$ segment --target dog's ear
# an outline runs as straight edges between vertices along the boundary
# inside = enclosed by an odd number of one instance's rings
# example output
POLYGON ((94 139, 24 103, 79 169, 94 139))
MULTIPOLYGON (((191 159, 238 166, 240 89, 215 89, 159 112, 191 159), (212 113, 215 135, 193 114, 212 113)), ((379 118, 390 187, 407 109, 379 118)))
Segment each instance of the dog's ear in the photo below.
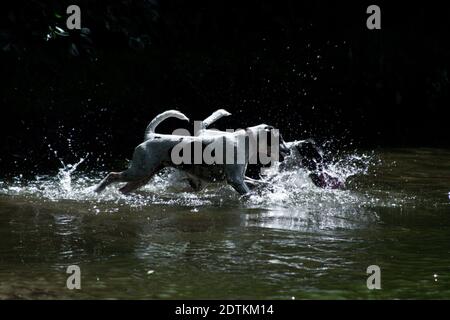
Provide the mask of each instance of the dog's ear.
POLYGON ((304 167, 311 171, 322 170, 323 157, 322 156, 319 148, 313 140, 308 139, 301 143, 295 146, 302 158, 301 162, 304 167))
POLYGON ((283 159, 279 161, 283 161, 284 157, 285 157, 291 153, 291 151, 285 141, 280 132, 279 134, 279 146, 280 154, 282 158, 283 159))

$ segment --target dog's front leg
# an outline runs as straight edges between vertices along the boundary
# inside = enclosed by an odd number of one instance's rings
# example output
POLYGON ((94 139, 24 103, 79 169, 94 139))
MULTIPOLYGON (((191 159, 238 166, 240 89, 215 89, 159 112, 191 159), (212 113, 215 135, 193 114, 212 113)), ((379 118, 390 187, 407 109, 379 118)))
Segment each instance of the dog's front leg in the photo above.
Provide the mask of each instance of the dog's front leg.
POLYGON ((230 181, 228 182, 239 194, 243 195, 247 195, 246 194, 250 193, 250 189, 249 188, 244 181, 230 181))
POLYGON ((118 190, 124 194, 127 194, 134 191, 143 186, 147 184, 151 178, 152 177, 146 177, 145 179, 129 182, 118 190))
POLYGON ((249 188, 246 184, 244 180, 244 176, 246 167, 245 165, 228 165, 226 169, 226 176, 228 184, 230 184, 239 194, 244 195, 250 193, 250 189, 249 188))
POLYGON ((270 182, 259 180, 257 180, 247 177, 246 176, 244 182, 250 187, 252 191, 255 189, 264 187, 268 188, 272 187, 272 184, 270 182))

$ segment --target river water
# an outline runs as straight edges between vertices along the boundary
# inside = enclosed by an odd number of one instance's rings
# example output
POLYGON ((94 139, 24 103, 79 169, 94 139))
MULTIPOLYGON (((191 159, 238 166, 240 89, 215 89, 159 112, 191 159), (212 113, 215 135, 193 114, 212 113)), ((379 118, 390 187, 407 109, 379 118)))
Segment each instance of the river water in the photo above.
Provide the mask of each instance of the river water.
POLYGON ((346 180, 347 190, 325 190, 315 187, 302 170, 293 170, 277 176, 271 190, 261 190, 247 199, 241 199, 230 187, 212 186, 199 193, 191 192, 178 173, 164 171, 136 194, 124 196, 113 185, 100 195, 92 193, 92 186, 100 180, 102 173, 84 172, 82 160, 76 165, 64 165, 57 175, 39 176, 30 180, 18 176, 12 179, 0 179, 0 298, 53 299, 57 298, 206 299, 222 298, 269 299, 309 299, 450 298, 450 151, 437 149, 394 149, 350 154, 335 161, 328 171, 346 180), (66 287, 67 269, 71 265, 78 265, 81 271, 81 290, 70 290, 66 287), (367 268, 376 264, 381 270, 381 290, 367 289, 367 268))

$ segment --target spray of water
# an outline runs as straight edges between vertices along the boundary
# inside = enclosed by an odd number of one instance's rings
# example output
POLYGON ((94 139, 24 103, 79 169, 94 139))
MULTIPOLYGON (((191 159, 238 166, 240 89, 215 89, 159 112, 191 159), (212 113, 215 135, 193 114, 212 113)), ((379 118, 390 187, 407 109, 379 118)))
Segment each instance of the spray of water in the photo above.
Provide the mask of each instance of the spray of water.
POLYGON ((61 163, 63 167, 59 169, 57 177, 57 181, 58 181, 63 193, 69 194, 72 193, 72 180, 71 176, 75 171, 80 164, 84 162, 86 158, 81 158, 78 162, 72 165, 71 164, 65 165, 63 161, 61 161, 61 163))
MULTIPOLYGON (((112 186, 100 195, 93 192, 94 187, 105 174, 104 172, 80 172, 79 168, 86 159, 87 155, 73 164, 67 164, 59 158, 61 165, 56 176, 42 175, 37 177, 33 180, 23 180, 20 175, 8 183, 4 182, 0 185, 0 194, 14 196, 33 197, 51 201, 69 200, 88 201, 110 201, 127 203, 131 206, 150 205, 156 203, 160 204, 201 205, 213 204, 226 201, 241 202, 238 195, 228 186, 218 186, 212 185, 199 193, 193 193, 190 189, 184 174, 176 170, 165 170, 154 177, 150 183, 135 194, 126 196, 117 191, 117 186, 112 186)), ((259 190, 250 197, 245 203, 250 206, 259 205, 279 205, 291 207, 296 207, 312 197, 322 197, 326 195, 334 195, 340 197, 344 194, 353 194, 350 192, 342 191, 324 190, 317 187, 311 182, 306 171, 300 168, 279 172, 278 164, 266 171, 265 176, 270 179, 272 187, 259 190)), ((366 173, 371 160, 370 156, 362 155, 353 155, 335 162, 326 168, 328 173, 345 181, 350 176, 366 173)), ((51 149, 57 158, 57 152, 51 149)))
POLYGON ((320 228, 329 228, 350 227, 354 224, 369 223, 378 217, 370 209, 379 206, 397 206, 402 199, 387 200, 369 188, 365 187, 359 189, 358 185, 350 182, 352 177, 361 178, 368 174, 370 168, 378 164, 373 154, 354 153, 332 160, 325 169, 327 173, 346 182, 347 188, 343 190, 322 189, 314 185, 305 169, 299 167, 281 170, 277 164, 264 171, 264 179, 271 182, 268 187, 257 188, 249 197, 242 198, 228 185, 211 185, 201 192, 193 192, 183 173, 174 169, 166 169, 159 173, 145 186, 133 194, 124 195, 119 192, 120 185, 112 185, 100 194, 94 192, 96 184, 105 176, 106 172, 87 172, 82 168, 87 156, 81 158, 73 164, 67 164, 59 158, 61 165, 56 175, 40 175, 31 180, 18 176, 9 181, 0 181, 0 196, 38 203, 55 203, 59 206, 68 205, 70 209, 81 207, 96 214, 120 212, 122 209, 145 210, 154 206, 186 208, 191 214, 217 207, 225 206, 232 211, 245 212, 243 223, 250 226, 256 225, 264 227, 297 229, 312 226, 320 228))

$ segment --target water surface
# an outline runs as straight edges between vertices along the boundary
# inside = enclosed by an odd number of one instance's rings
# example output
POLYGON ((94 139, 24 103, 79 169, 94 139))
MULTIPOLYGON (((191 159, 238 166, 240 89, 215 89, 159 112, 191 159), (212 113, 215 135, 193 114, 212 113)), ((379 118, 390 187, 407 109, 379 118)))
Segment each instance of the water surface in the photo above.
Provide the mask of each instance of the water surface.
POLYGON ((83 173, 83 164, 65 167, 55 176, 40 176, 30 180, 19 177, 0 180, 0 298, 28 298, 47 299, 62 298, 203 299, 218 298, 275 299, 330 298, 334 299, 421 298, 450 298, 450 151, 434 149, 383 150, 368 154, 356 153, 338 160, 329 170, 347 180, 348 190, 323 190, 315 187, 300 169, 277 176, 272 190, 262 190, 248 199, 241 199, 228 187, 212 186, 199 193, 192 193, 177 173, 163 173, 135 195, 121 196, 114 185, 99 196, 92 193, 92 185, 99 181, 100 173, 83 173), (70 265, 80 265, 82 276, 82 290, 66 289, 66 268, 70 265), (382 290, 368 290, 366 284, 368 265, 378 265, 381 269, 382 290))

